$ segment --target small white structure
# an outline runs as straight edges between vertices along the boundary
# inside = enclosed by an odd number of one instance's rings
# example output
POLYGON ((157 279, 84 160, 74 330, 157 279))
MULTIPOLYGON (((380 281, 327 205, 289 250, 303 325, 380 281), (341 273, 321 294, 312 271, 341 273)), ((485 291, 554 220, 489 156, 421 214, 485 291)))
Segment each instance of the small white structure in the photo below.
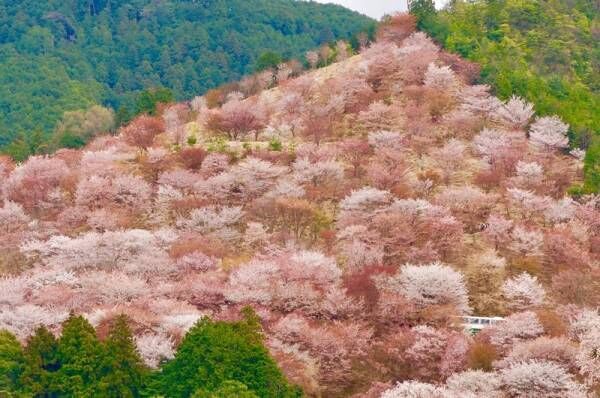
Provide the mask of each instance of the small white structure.
POLYGON ((476 333, 484 328, 493 324, 505 320, 501 317, 488 317, 466 316, 461 316, 461 321, 463 327, 472 333, 476 333))

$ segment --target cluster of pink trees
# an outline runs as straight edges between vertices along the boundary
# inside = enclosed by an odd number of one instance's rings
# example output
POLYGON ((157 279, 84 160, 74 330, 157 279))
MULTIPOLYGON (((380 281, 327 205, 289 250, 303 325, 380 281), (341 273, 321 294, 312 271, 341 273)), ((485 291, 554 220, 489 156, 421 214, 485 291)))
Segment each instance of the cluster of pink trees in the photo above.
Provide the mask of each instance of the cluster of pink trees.
POLYGON ((70 312, 82 313, 95 325, 103 325, 122 312, 131 317, 139 351, 151 367, 171 357, 183 334, 203 315, 232 320, 244 305, 254 306, 261 319, 268 346, 287 376, 312 396, 409 397, 580 396, 600 388, 599 322, 600 202, 597 196, 568 197, 567 188, 581 177, 581 159, 566 154, 568 126, 554 116, 534 117, 533 105, 515 96, 504 102, 490 94, 487 86, 471 86, 473 71, 469 64, 439 50, 425 34, 413 32, 415 20, 405 15, 392 18, 381 27, 378 42, 350 59, 345 42, 306 55, 312 69, 302 76, 293 63, 243 80, 231 90, 207 93, 188 104, 172 105, 157 116, 139 116, 114 137, 98 137, 83 150, 62 150, 51 156, 34 156, 19 165, 0 157, 0 325, 24 340, 40 323, 55 331, 70 312), (504 320, 471 337, 461 329, 460 315, 504 316, 504 320), (325 70, 316 68, 334 58, 340 61, 325 70))

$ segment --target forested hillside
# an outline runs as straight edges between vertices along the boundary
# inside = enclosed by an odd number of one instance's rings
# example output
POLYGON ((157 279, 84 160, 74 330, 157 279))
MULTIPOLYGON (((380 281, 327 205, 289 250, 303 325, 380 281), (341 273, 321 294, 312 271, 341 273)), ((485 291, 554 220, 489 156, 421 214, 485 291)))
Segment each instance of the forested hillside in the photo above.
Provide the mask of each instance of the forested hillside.
POLYGON ((162 86, 167 87, 178 100, 190 98, 222 83, 238 79, 262 64, 258 61, 263 53, 271 54, 263 59, 274 63, 280 58, 301 58, 305 51, 338 38, 347 38, 362 30, 367 30, 373 22, 368 18, 341 7, 289 0, 171 0, 161 1, 139 0, 116 1, 106 0, 71 0, 27 1, 3 0, 0 4, 0 148, 22 133, 31 148, 42 145, 65 111, 86 109, 97 103, 116 110, 117 118, 126 119, 136 111, 136 100, 141 90, 162 86))
POLYGON ((306 54, 311 68, 295 74, 285 68, 264 71, 185 102, 160 107, 152 114, 140 115, 114 133, 95 137, 83 148, 32 156, 20 164, 0 156, 0 330, 0 388, 0 395, 25 396, 237 397, 394 398, 517 398, 588 398, 600 392, 600 195, 569 195, 570 188, 582 183, 585 151, 569 145, 570 126, 557 115, 538 114, 536 105, 518 96, 503 101, 478 82, 478 66, 440 48, 424 32, 415 32, 416 18, 402 13, 382 22, 372 43, 363 43, 357 55, 347 43, 338 43, 333 50, 306 54), (494 318, 473 335, 466 315, 494 318))
POLYGON ((570 136, 573 146, 591 147, 586 162, 586 191, 597 191, 600 187, 600 4, 595 0, 501 0, 453 1, 443 10, 436 13, 425 0, 415 2, 421 6, 417 12, 420 16, 419 26, 449 50, 482 65, 482 81, 490 84, 500 98, 507 99, 512 95, 519 95, 533 102, 540 114, 557 114, 571 125, 570 136))

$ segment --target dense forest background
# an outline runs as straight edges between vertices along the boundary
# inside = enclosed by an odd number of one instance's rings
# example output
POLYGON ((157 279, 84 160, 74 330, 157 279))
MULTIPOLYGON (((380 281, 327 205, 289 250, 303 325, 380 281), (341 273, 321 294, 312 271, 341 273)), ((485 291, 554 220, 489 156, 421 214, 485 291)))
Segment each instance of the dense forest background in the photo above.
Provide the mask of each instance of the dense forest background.
POLYGON ((557 114, 571 126, 570 135, 572 147, 588 148, 586 163, 587 191, 597 191, 600 185, 600 3, 592 0, 489 0, 467 1, 453 1, 443 10, 435 12, 432 1, 418 1, 414 12, 420 15, 419 26, 447 49, 482 65, 481 81, 492 86, 497 96, 505 100, 514 95, 522 96, 535 104, 536 111, 542 114, 557 114))
POLYGON ((114 109, 118 117, 125 119, 135 112, 136 102, 144 89, 167 86, 176 100, 190 98, 220 84, 238 79, 256 68, 262 54, 275 54, 283 59, 301 57, 305 51, 339 38, 347 38, 360 31, 369 29, 375 22, 366 17, 338 6, 288 0, 123 0, 51 0, 42 2, 31 0, 1 0, 0 5, 0 148, 19 137, 31 147, 43 143, 66 111, 87 109, 96 103, 114 109))

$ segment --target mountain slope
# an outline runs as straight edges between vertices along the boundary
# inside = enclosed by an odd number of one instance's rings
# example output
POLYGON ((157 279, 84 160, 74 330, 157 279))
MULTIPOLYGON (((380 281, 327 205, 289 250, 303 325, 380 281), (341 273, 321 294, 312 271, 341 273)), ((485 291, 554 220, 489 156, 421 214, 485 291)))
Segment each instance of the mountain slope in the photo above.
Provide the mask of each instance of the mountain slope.
POLYGON ((7 329, 24 342, 40 323, 56 334, 70 312, 82 314, 101 331, 123 312, 131 318, 137 346, 148 365, 168 370, 166 395, 182 370, 188 392, 211 378, 211 371, 218 373, 218 380, 246 381, 258 368, 252 358, 237 369, 223 352, 201 338, 179 345, 185 356, 170 361, 176 344, 203 315, 218 320, 235 320, 244 306, 254 307, 267 348, 287 378, 308 396, 325 397, 383 396, 525 396, 534 390, 539 397, 582 397, 600 390, 597 362, 600 294, 600 201, 598 196, 568 197, 567 188, 582 179, 582 151, 568 151, 568 126, 553 116, 535 116, 535 106, 518 97, 503 102, 489 93, 489 86, 473 85, 473 64, 440 50, 423 32, 412 32, 414 20, 401 14, 382 26, 376 43, 354 56, 340 48, 337 63, 290 79, 279 73, 278 87, 245 94, 239 91, 221 92, 224 104, 208 108, 209 97, 170 106, 154 116, 142 115, 120 129, 118 136, 99 136, 81 150, 61 150, 50 156, 33 156, 19 166, 0 158, 0 191, 4 200, 0 213, 0 292, 0 329, 7 329), (460 316, 505 317, 474 336, 465 333, 460 316), (192 364, 184 357, 227 364, 228 373, 192 364))
POLYGON ((33 130, 51 131, 64 111, 88 108, 91 104, 101 104, 117 109, 125 106, 132 113, 136 95, 144 89, 160 86, 171 88, 177 99, 190 98, 227 81, 235 80, 252 71, 262 53, 271 51, 284 58, 301 57, 305 51, 338 38, 348 38, 373 24, 370 19, 341 7, 288 0, 202 0, 165 1, 133 0, 116 2, 107 0, 79 1, 11 1, 0 1, 0 147, 20 133, 31 134, 33 130))
POLYGON ((519 95, 534 103, 541 114, 557 114, 571 126, 570 135, 573 147, 591 147, 586 162, 586 190, 593 192, 600 190, 600 89, 600 4, 589 0, 541 0, 531 1, 511 0, 489 1, 485 0, 469 1, 460 0, 452 2, 444 10, 424 16, 419 25, 447 49, 482 65, 482 80, 491 85, 500 98, 507 99, 512 95, 519 95))

